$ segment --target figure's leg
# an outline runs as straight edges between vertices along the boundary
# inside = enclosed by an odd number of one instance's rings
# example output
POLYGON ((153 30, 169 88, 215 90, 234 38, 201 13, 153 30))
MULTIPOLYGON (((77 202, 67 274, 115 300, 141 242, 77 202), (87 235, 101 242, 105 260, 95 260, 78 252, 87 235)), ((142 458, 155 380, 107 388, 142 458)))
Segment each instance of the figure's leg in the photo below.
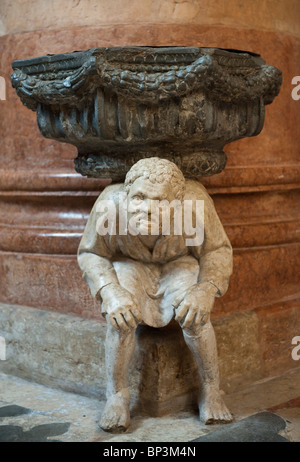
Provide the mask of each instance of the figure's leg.
MULTIPOLYGON (((107 382, 107 402, 99 424, 103 430, 113 432, 119 432, 124 431, 128 428, 130 421, 130 397, 128 387, 128 373, 135 346, 136 329, 132 328, 125 331, 116 329, 107 321, 107 331, 105 345, 106 368, 107 382)), ((153 312, 153 300, 149 299, 147 293, 150 290, 147 285, 155 283, 155 277, 157 270, 153 265, 148 266, 128 259, 121 261, 117 261, 113 263, 120 285, 130 292, 141 311, 143 323, 146 323, 152 320, 151 316, 153 312)))
MULTIPOLYGON (((195 329, 192 327, 188 329, 183 329, 183 333, 186 343, 193 355, 198 367, 201 386, 201 392, 199 404, 199 409, 200 419, 207 424, 232 421, 232 417, 224 403, 220 395, 219 386, 219 375, 217 349, 214 329, 209 319, 206 324, 195 329)), ((169 263, 164 266, 161 281, 161 289, 164 293, 164 297, 161 304, 163 310, 169 310, 173 303, 180 295, 184 296, 188 289, 198 282, 199 276, 199 262, 191 256, 186 256, 176 261, 176 265, 169 263)))
POLYGON ((105 431, 116 432, 126 431, 130 422, 130 397, 128 387, 128 372, 131 359, 134 351, 136 330, 125 331, 118 331, 108 323, 105 345, 106 371, 107 379, 107 390, 106 392, 107 402, 99 423, 100 427, 105 431))
POLYGON ((192 353, 197 364, 200 378, 201 388, 201 392, 199 404, 199 412, 200 418, 205 424, 222 423, 228 423, 232 421, 232 417, 223 400, 220 394, 219 385, 219 375, 217 349, 215 335, 213 327, 209 320, 205 325, 200 327, 196 333, 191 329, 183 329, 183 333, 185 341, 192 353))

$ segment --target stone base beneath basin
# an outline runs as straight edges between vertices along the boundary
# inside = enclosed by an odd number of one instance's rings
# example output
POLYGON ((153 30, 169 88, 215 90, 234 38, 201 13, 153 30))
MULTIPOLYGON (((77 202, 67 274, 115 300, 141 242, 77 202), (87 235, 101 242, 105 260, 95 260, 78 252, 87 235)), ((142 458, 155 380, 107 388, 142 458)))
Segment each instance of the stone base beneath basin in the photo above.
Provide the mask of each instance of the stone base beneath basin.
MULTIPOLYGON (((106 332, 106 323, 79 317, 14 305, 0 304, 0 334, 6 341, 6 360, 0 361, 0 371, 39 383, 103 400, 105 396, 106 382, 104 344, 106 332)), ((180 328, 174 323, 162 329, 140 327, 137 337, 136 350, 129 375, 132 401, 132 405, 138 413, 145 413, 152 416, 159 416, 174 412, 195 408, 198 394, 198 379, 196 366, 184 341, 180 328)), ((213 320, 217 339, 222 388, 226 391, 238 388, 241 384, 250 383, 259 377, 259 354, 256 336, 257 321, 254 313, 244 313, 213 320)))

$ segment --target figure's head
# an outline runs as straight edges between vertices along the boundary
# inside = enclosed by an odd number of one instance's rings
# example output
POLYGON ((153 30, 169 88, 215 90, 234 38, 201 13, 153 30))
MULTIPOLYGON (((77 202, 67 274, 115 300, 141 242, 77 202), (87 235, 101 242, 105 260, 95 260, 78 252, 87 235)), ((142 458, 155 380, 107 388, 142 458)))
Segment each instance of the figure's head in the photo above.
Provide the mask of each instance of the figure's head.
POLYGON ((173 163, 165 159, 153 157, 140 160, 128 172, 125 179, 124 187, 127 194, 128 208, 128 216, 129 220, 134 218, 137 228, 148 233, 157 224, 159 231, 162 231, 162 218, 166 211, 166 207, 174 201, 181 203, 184 197, 185 185, 185 180, 183 175, 179 168, 173 163), (159 216, 154 212, 155 208, 155 204, 160 203, 159 216))
POLYGON ((140 160, 130 168, 126 176, 124 185, 125 191, 129 194, 130 189, 136 180, 140 178, 147 180, 155 186, 157 192, 164 190, 163 195, 167 194, 169 198, 165 197, 161 197, 161 199, 167 199, 171 201, 170 197, 173 196, 173 199, 183 200, 185 188, 185 179, 180 169, 173 162, 157 157, 153 157, 149 158, 145 158, 140 160))

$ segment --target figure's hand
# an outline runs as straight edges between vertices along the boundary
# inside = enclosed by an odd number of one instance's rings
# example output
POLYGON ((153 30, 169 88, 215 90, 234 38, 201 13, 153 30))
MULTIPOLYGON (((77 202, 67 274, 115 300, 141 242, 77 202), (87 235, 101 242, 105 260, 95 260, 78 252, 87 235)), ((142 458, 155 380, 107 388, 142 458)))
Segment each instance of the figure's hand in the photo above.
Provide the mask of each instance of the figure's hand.
POLYGON ((189 288, 185 295, 181 295, 174 301, 173 306, 175 309, 175 320, 180 324, 182 328, 188 328, 192 326, 201 326, 208 322, 210 314, 214 304, 215 297, 217 290, 209 283, 202 284, 196 284, 189 288))
POLYGON ((125 331, 135 327, 142 321, 140 311, 133 299, 131 294, 128 291, 118 284, 110 284, 101 289, 100 295, 102 299, 103 311, 107 313, 108 319, 112 326, 118 330, 125 331))

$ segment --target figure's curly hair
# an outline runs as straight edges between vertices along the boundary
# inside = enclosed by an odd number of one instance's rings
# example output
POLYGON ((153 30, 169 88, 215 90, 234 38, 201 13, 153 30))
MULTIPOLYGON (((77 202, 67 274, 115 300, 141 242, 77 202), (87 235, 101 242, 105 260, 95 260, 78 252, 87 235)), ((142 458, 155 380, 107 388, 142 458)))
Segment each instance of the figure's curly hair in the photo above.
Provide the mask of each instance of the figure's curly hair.
POLYGON ((176 199, 183 200, 185 188, 185 179, 181 171, 176 164, 166 159, 155 157, 145 158, 141 159, 135 164, 131 168, 128 172, 125 179, 124 188, 128 194, 130 188, 134 181, 141 177, 147 179, 153 183, 169 183, 173 190, 176 199))

